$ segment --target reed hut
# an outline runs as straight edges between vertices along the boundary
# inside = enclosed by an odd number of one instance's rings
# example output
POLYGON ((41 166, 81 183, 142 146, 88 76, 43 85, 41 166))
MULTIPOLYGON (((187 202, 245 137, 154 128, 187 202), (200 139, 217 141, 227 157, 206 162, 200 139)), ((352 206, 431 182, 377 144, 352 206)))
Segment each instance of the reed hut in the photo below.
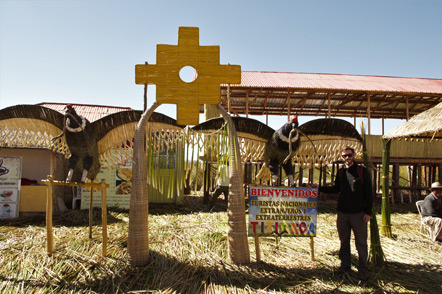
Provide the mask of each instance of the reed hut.
POLYGON ((442 102, 435 106, 419 114, 414 116, 407 122, 396 127, 383 136, 383 140, 408 140, 427 141, 438 140, 442 139, 442 102))

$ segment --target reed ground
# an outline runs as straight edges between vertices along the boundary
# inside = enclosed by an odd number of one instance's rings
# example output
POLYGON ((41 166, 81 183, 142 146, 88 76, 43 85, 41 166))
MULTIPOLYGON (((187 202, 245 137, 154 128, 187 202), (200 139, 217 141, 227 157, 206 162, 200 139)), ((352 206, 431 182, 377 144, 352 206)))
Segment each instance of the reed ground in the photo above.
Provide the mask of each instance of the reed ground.
MULTIPOLYGON (((391 206, 392 229, 395 239, 381 237, 381 243, 387 262, 381 267, 370 265, 369 281, 362 284, 358 282, 356 273, 357 255, 352 243, 353 273, 344 277, 334 275, 333 270, 339 265, 338 252, 339 244, 335 223, 336 219, 335 208, 336 202, 332 199, 319 201, 318 225, 317 235, 314 239, 314 251, 315 261, 311 260, 310 238, 279 238, 277 245, 274 238, 260 238, 261 262, 256 262, 254 238, 248 238, 252 263, 245 265, 233 265, 228 259, 227 236, 227 214, 221 202, 212 209, 202 204, 202 197, 187 197, 185 205, 163 206, 159 207, 151 206, 149 215, 150 261, 145 267, 133 268, 128 264, 127 243, 129 215, 127 211, 110 209, 108 213, 108 232, 109 238, 106 258, 101 258, 101 211, 94 208, 94 231, 92 240, 88 238, 88 211, 75 210, 54 217, 54 254, 49 258, 46 253, 46 231, 44 214, 0 221, 0 293, 442 293, 442 244, 432 242, 426 235, 419 232, 420 220, 414 204, 396 204, 391 206)), ((375 205, 380 212, 380 203, 375 205)), ((377 221, 380 227, 380 214, 377 221)))

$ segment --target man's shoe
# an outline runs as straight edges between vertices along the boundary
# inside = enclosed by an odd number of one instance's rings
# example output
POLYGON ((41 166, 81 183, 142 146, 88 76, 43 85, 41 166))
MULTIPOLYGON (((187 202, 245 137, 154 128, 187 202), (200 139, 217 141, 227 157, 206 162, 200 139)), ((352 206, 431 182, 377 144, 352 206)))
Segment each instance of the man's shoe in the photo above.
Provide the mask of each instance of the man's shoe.
POLYGON ((364 282, 368 280, 367 275, 367 273, 365 272, 358 272, 358 278, 359 280, 364 282))
POLYGON ((335 274, 340 275, 342 275, 347 274, 351 272, 351 268, 347 267, 349 268, 345 267, 339 267, 339 268, 335 270, 335 274))

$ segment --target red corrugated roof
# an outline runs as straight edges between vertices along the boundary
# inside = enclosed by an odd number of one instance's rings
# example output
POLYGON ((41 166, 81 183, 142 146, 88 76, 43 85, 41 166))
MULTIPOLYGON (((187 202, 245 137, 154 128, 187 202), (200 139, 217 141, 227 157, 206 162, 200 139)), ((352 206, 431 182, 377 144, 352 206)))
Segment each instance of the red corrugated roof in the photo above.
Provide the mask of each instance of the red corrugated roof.
POLYGON ((442 79, 417 78, 374 76, 353 75, 335 74, 305 73, 273 72, 248 71, 242 71, 241 80, 241 85, 231 85, 231 86, 239 87, 285 88, 323 89, 330 89, 356 91, 393 92, 416 93, 429 93, 442 94, 442 79))
POLYGON ((61 113, 64 114, 67 105, 71 104, 75 110, 78 114, 84 117, 91 122, 98 120, 101 118, 111 114, 123 111, 134 110, 129 107, 118 107, 112 106, 92 105, 83 104, 65 103, 60 103, 45 102, 37 104, 37 105, 52 109, 61 113))

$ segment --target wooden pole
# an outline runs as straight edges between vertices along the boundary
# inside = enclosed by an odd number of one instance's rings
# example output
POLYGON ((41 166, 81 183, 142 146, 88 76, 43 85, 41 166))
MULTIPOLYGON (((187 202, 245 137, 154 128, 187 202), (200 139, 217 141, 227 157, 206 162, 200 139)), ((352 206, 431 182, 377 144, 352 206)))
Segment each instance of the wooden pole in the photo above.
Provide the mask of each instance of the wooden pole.
POLYGON ((303 168, 301 167, 299 167, 299 171, 298 184, 299 182, 298 186, 300 187, 302 186, 303 178, 303 168))
POLYGON ((256 233, 254 238, 255 242, 255 246, 256 256, 256 261, 259 262, 261 261, 261 257, 260 248, 259 238, 257 234, 256 233))
POLYGON ((228 84, 227 87, 227 101, 228 111, 229 115, 231 113, 230 98, 230 84, 228 84))
POLYGON ((328 118, 331 118, 331 93, 328 93, 328 118))
MULTIPOLYGON (((397 199, 397 197, 400 191, 399 178, 399 170, 400 168, 398 163, 394 163, 396 164, 393 164, 393 180, 392 203, 394 204, 395 199, 397 199)), ((403 199, 401 199, 401 203, 403 203, 403 199)))
MULTIPOLYGON (((145 84, 144 87, 144 112, 147 108, 147 96, 148 84, 145 84)), ((148 65, 148 63, 146 60, 145 65, 148 65)))
POLYGON ((245 110, 246 114, 246 118, 248 118, 249 112, 249 92, 247 92, 246 97, 246 112, 245 110))
POLYGON ((92 231, 93 213, 93 192, 94 188, 92 186, 91 188, 90 200, 89 213, 89 238, 92 239, 92 231))
POLYGON ((420 200, 421 196, 422 182, 422 165, 423 164, 419 163, 417 165, 417 188, 418 186, 417 193, 417 200, 420 200))
POLYGON ((107 254, 107 199, 106 188, 106 184, 104 179, 102 179, 101 184, 102 204, 102 255, 104 258, 107 254))
POLYGON ((368 106, 367 110, 368 112, 368 135, 371 135, 371 98, 370 93, 367 93, 367 98, 368 102, 367 100, 368 106))
POLYGON ((409 119, 409 102, 408 95, 404 96, 406 97, 406 112, 407 122, 409 119))
POLYGON ((382 135, 384 135, 384 117, 382 117, 382 135))
POLYGON ((288 104, 288 109, 287 113, 288 117, 287 116, 287 121, 290 121, 291 107, 291 100, 290 98, 291 94, 289 90, 288 92, 287 98, 288 104))
POLYGON ((48 256, 52 256, 53 252, 53 231, 52 222, 53 206, 53 202, 52 185, 51 183, 53 179, 52 176, 48 176, 47 178, 49 182, 47 189, 47 199, 46 214, 46 218, 47 240, 47 252, 48 256))
POLYGON ((327 180, 327 167, 325 164, 322 168, 323 177, 322 186, 326 186, 327 180))
POLYGON ((315 261, 314 246, 314 237, 311 236, 310 239, 311 256, 311 261, 315 261))
POLYGON ((438 166, 438 181, 441 182, 442 182, 442 166, 440 163, 438 166))

